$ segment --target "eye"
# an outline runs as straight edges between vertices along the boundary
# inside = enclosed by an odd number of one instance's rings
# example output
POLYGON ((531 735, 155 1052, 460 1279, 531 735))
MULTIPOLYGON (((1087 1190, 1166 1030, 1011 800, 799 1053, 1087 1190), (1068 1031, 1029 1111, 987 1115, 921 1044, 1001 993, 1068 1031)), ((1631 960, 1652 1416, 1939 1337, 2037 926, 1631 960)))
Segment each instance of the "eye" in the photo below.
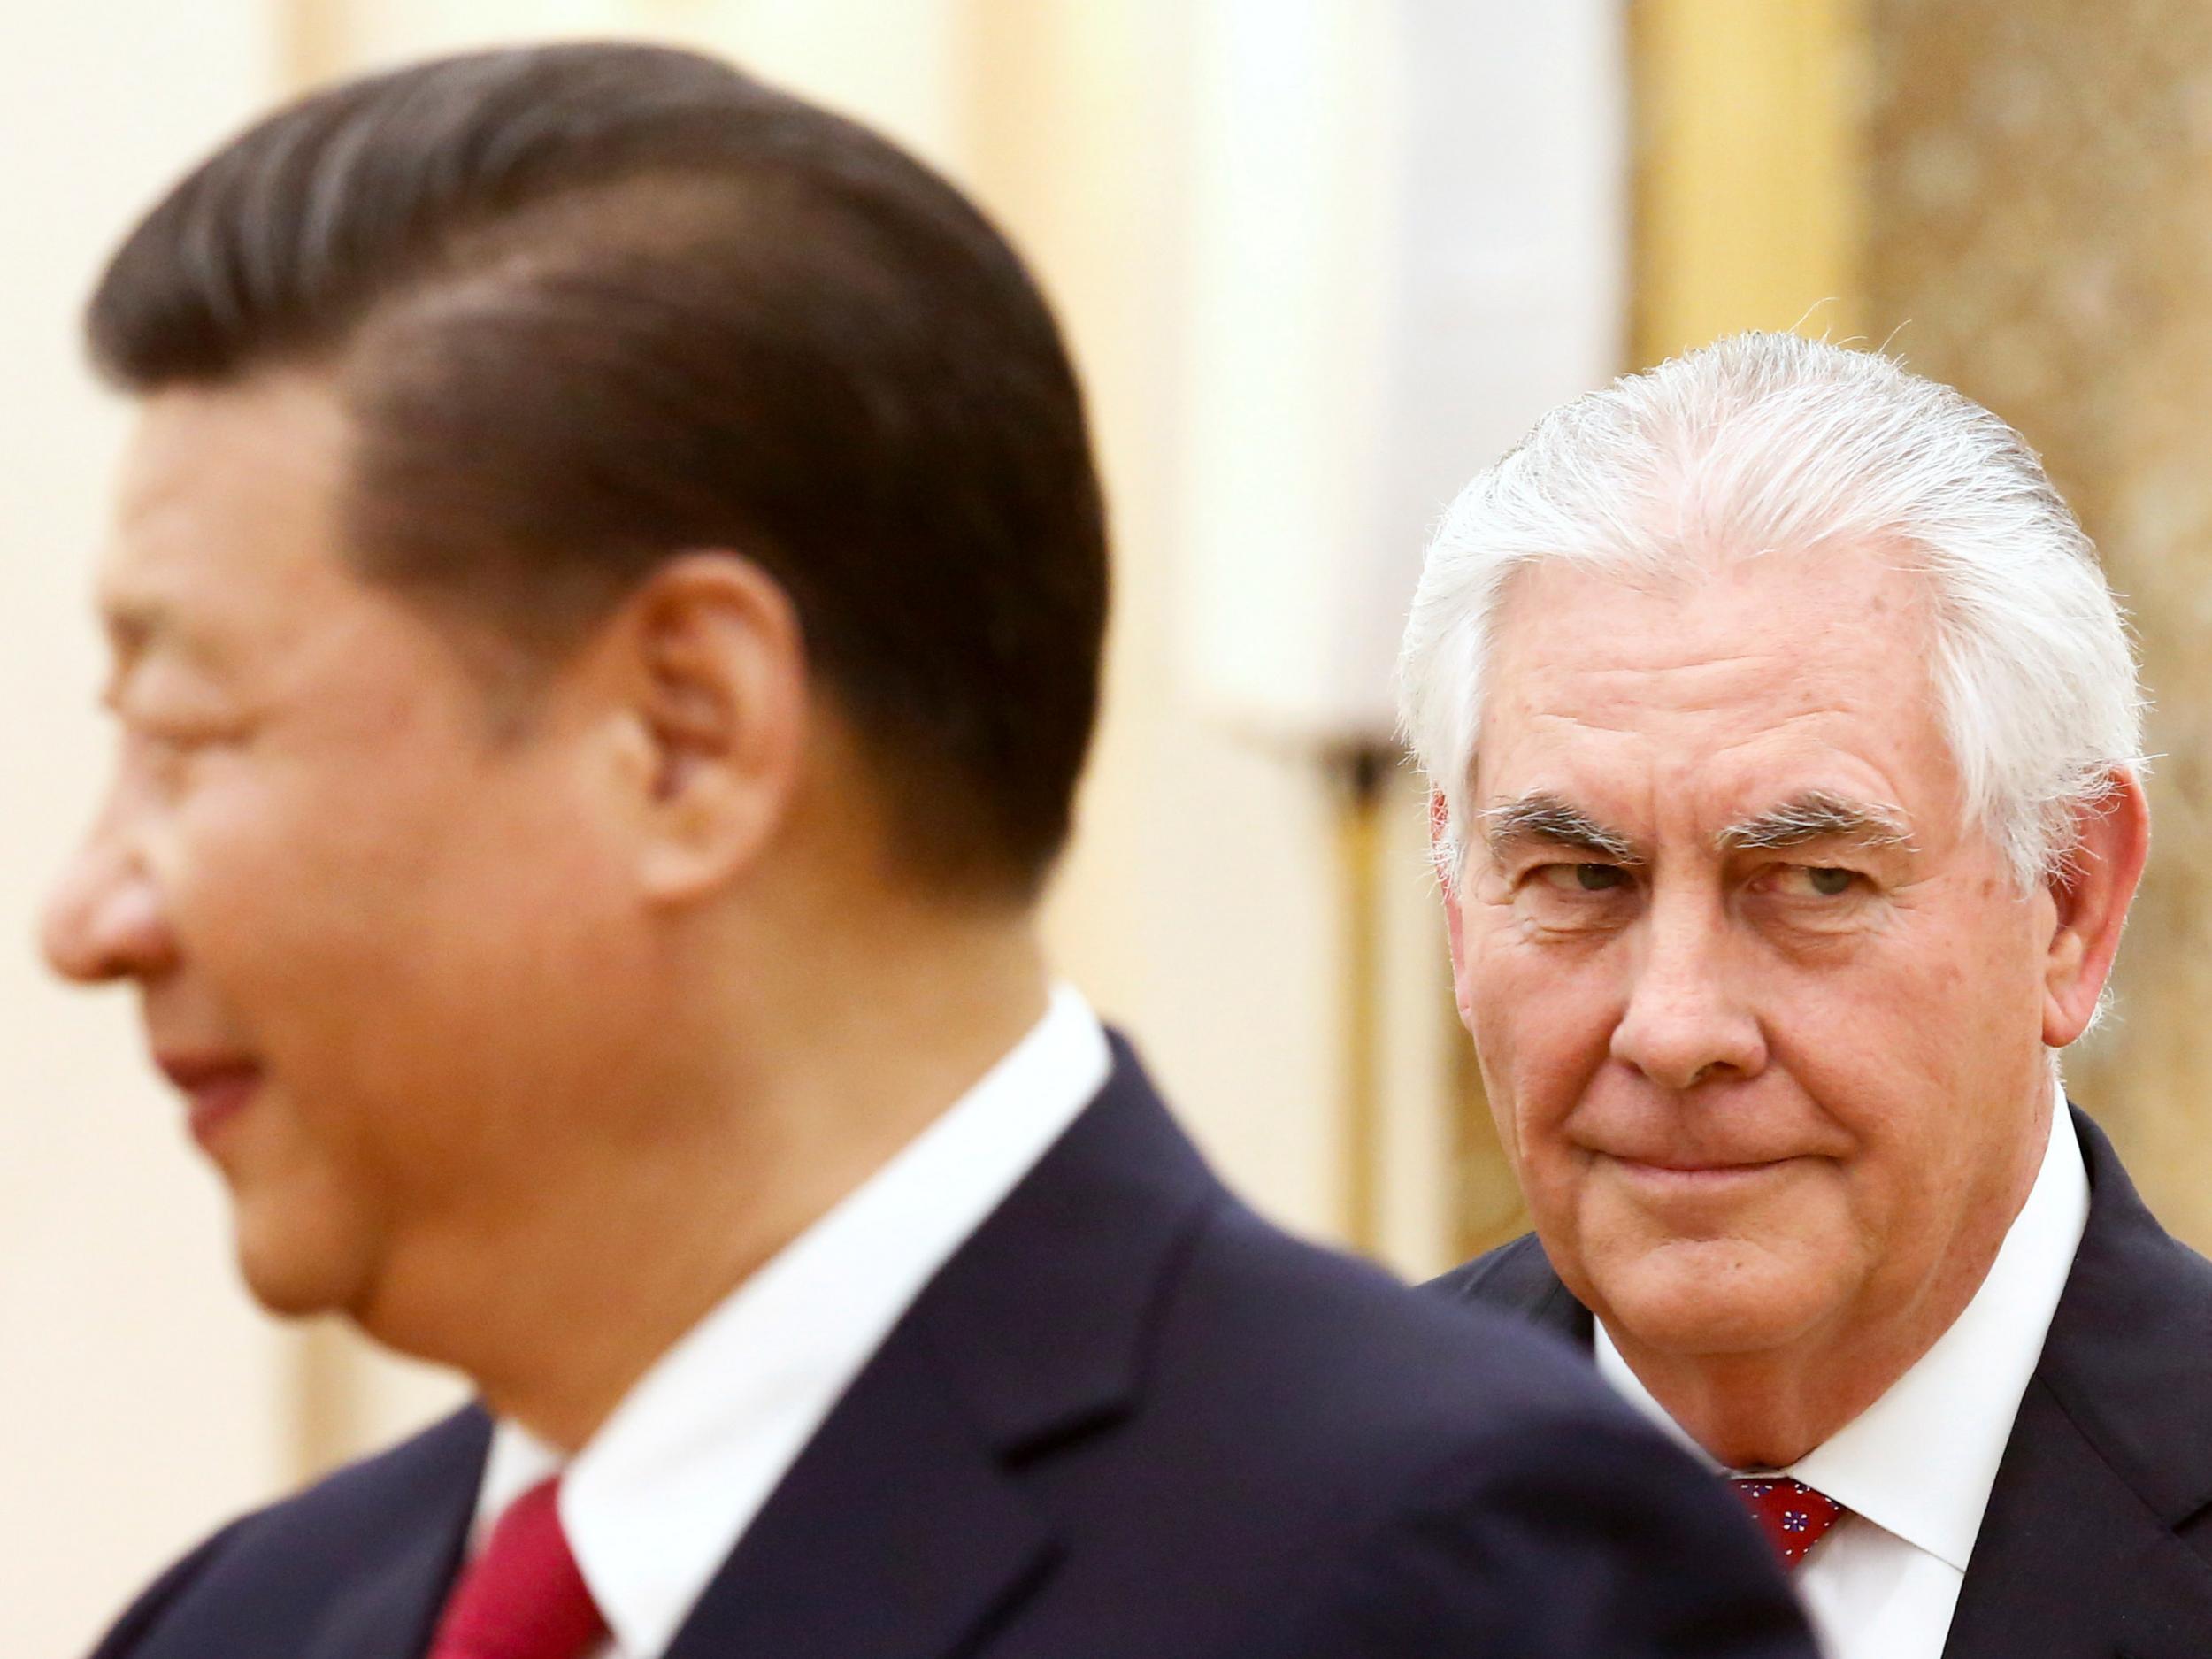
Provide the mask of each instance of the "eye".
POLYGON ((205 727, 184 721, 163 719, 137 719, 129 723, 128 729, 131 734, 149 748, 157 750, 182 754, 218 741, 216 735, 205 727))
POLYGON ((189 767, 213 751, 230 749, 245 742, 245 733, 239 726, 162 711, 124 711, 119 726, 126 749, 162 775, 180 780, 189 767))
POLYGON ((1614 890, 1628 885, 1630 879, 1629 872, 1620 866, 1605 863, 1588 862, 1571 864, 1552 864, 1540 866, 1533 872, 1536 878, 1555 890, 1564 893, 1598 893, 1614 890))
POLYGON ((1848 894, 1862 879, 1858 872, 1844 867, 1785 865, 1779 872, 1781 888, 1784 893, 1799 897, 1837 898, 1848 894))

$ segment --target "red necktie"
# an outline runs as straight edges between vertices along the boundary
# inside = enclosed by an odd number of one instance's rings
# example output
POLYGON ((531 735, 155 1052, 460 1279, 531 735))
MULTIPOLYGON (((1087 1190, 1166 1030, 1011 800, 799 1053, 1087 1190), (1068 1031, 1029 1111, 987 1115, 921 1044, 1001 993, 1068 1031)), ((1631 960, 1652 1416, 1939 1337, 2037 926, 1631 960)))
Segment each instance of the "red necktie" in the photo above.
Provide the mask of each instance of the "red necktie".
POLYGON ((1789 1477, 1732 1478, 1728 1484, 1760 1526, 1768 1541, 1787 1569, 1793 1570, 1846 1511, 1835 1501, 1789 1477))
POLYGON ((481 1552, 465 1570, 445 1609, 426 1659, 583 1659, 607 1632, 607 1627, 576 1564, 562 1527, 557 1507, 559 1477, 542 1481, 514 1501, 499 1518, 481 1552))

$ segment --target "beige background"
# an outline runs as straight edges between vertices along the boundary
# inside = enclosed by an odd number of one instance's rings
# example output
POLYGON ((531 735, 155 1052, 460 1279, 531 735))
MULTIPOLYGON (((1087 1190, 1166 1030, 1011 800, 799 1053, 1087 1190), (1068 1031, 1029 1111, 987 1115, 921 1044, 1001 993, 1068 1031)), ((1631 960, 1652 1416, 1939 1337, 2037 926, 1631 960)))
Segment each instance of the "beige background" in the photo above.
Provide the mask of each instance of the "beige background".
POLYGON ((288 1340, 254 1315, 222 1263, 219 1195, 185 1156, 173 1108, 149 1082, 134 1022, 120 1000, 69 997, 48 982, 28 949, 34 895, 82 820, 104 760, 104 740, 90 714, 97 656, 85 617, 86 556, 97 541, 120 413, 93 395, 78 369, 73 314, 116 230, 180 156, 212 142, 277 83, 272 20, 256 7, 92 4, 71 24, 0 1, 0 226, 4 226, 8 303, 0 309, 0 556, 6 559, 0 663, 5 686, 4 812, 0 812, 0 1064, 9 1081, 0 1134, 0 1651, 35 1659, 81 1652, 102 1609, 209 1518, 255 1500, 289 1477, 288 1340), (38 50, 18 48, 35 23, 38 50))

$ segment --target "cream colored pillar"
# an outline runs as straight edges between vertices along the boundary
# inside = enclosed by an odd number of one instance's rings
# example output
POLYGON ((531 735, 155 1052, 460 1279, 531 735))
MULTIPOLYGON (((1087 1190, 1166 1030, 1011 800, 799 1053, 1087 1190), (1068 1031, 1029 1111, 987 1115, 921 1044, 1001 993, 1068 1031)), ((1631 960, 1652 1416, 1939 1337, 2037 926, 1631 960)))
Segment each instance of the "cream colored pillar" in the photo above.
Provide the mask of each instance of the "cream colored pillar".
POLYGON ((110 733, 93 709, 103 654, 88 602, 126 409, 95 387, 81 365, 76 319, 96 272, 129 221, 191 157, 265 103, 279 82, 273 18, 255 0, 102 0, 96 4, 15 9, 0 64, 0 223, 10 227, 8 303, 0 309, 0 561, 4 561, 5 807, 0 818, 0 1649, 29 1656, 81 1653, 129 1592, 215 1520, 269 1494, 287 1472, 286 1340, 251 1312, 230 1268, 227 1219, 213 1178, 186 1138, 177 1101, 151 1078, 133 1006, 121 992, 93 998, 59 987, 35 960, 32 938, 42 892, 89 816, 104 775, 110 733))
POLYGON ((1862 229, 1858 104, 1863 77, 1862 0, 1635 0, 1630 9, 1640 131, 1634 348, 1640 366, 1742 329, 1791 329, 1845 339, 1858 326, 1862 229))

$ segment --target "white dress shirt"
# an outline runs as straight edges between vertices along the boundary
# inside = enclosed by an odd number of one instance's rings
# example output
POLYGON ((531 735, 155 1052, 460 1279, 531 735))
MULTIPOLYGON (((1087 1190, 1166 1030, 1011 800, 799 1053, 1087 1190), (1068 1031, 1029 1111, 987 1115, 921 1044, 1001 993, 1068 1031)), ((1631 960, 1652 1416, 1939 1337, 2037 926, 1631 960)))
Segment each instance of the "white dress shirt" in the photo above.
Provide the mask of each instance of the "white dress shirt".
MULTIPOLYGON (((1019 1182, 1108 1080, 1111 1057, 1101 1026, 1079 993, 1056 986, 1041 1021, 972 1089, 865 1182, 741 1284, 652 1365, 565 1469, 558 1510, 581 1572, 612 1633, 599 1659, 658 1659, 720 1566, 835 1403, 933 1276, 1019 1182)), ((479 1544, 510 1502, 562 1465, 559 1455, 511 1422, 497 1423, 479 1495, 473 1539, 479 1544)))
MULTIPOLYGON (((1827 1659, 1940 1659, 1965 1571, 2021 1399, 2032 1376, 2082 1235, 2090 1202, 2085 1166, 2061 1089, 2041 1167, 1985 1279, 1960 1316, 1929 1350, 1863 1413, 1784 1472, 1826 1494, 1849 1511, 1795 1570, 1794 1580, 1827 1659)), ((1600 1371, 1628 1400, 1685 1441, 1709 1467, 1718 1468, 1671 1419, 1624 1361, 1601 1325, 1594 1340, 1600 1371)))

